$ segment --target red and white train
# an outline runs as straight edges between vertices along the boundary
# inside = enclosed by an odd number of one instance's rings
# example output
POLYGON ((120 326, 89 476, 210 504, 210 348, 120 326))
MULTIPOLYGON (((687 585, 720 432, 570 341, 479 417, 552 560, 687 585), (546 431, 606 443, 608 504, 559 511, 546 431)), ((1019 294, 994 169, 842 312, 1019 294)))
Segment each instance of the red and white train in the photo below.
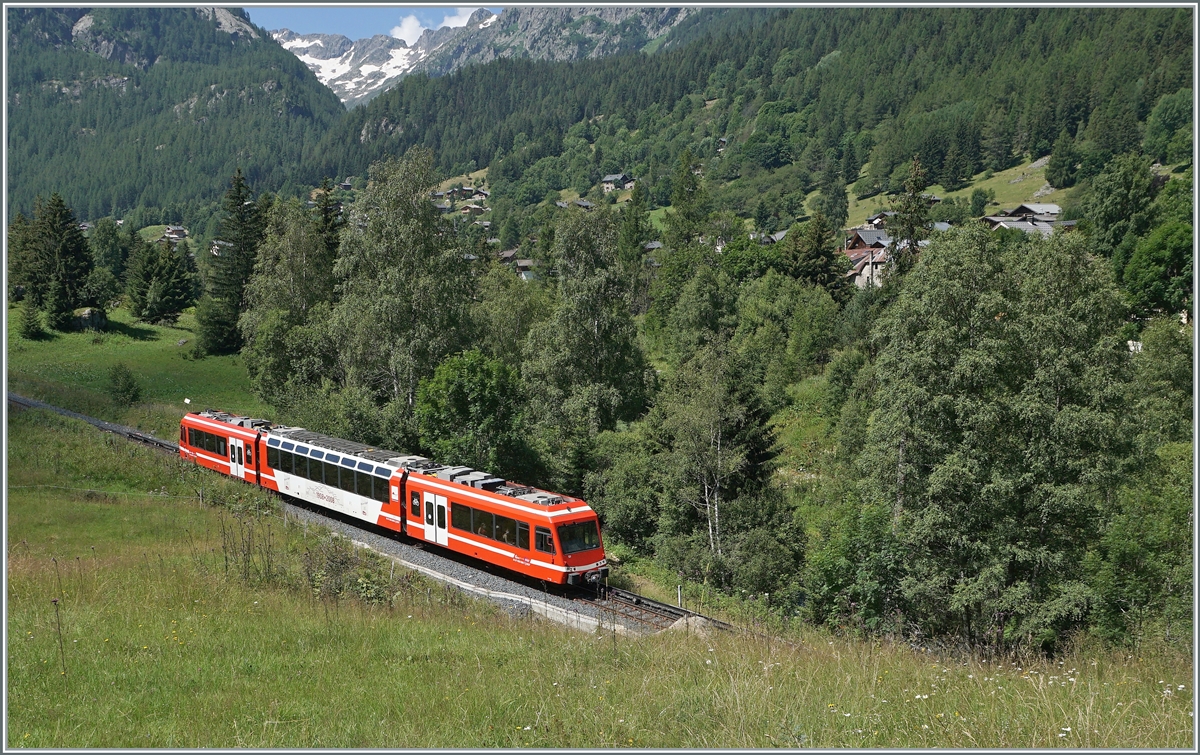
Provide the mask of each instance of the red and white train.
POLYGON ((584 501, 513 483, 467 467, 442 465, 425 458, 379 449, 295 427, 278 426, 270 422, 209 409, 184 415, 180 425, 179 449, 181 458, 245 481, 548 582, 572 584, 599 583, 609 574, 596 514, 584 501))

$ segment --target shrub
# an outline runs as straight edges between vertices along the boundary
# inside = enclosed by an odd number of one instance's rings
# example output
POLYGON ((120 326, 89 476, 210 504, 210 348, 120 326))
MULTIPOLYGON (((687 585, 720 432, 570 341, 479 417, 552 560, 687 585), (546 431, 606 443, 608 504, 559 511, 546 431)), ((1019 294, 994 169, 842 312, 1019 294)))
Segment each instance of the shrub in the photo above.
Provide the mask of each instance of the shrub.
POLYGON ((131 371, 122 363, 116 363, 109 372, 109 395, 115 403, 121 406, 130 406, 140 401, 141 397, 141 388, 131 371))

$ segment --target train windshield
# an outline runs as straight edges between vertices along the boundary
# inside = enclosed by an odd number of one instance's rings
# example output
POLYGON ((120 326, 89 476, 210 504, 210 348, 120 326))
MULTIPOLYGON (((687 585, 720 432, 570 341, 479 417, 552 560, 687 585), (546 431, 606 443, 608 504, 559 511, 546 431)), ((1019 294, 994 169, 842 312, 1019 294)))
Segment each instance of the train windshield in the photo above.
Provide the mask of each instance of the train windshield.
POLYGON ((559 539, 565 554, 570 554, 601 547, 596 521, 592 520, 557 527, 559 539))

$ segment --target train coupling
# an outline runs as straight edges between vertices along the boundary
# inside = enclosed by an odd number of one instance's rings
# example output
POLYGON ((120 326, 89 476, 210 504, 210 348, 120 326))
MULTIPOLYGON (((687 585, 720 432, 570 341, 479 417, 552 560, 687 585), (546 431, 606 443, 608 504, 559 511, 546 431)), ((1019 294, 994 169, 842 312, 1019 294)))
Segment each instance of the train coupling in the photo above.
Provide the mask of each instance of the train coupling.
POLYGON ((567 582, 569 585, 578 586, 585 582, 593 586, 600 584, 609 574, 609 569, 607 566, 581 574, 579 573, 567 574, 567 582))

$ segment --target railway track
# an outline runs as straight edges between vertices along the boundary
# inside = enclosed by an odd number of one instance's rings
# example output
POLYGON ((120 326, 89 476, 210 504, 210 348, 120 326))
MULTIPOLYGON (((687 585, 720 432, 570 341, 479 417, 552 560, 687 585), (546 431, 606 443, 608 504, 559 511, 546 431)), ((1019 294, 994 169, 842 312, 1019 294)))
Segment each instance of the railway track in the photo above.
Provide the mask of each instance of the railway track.
MULTIPOLYGON (((679 607, 653 600, 620 588, 602 586, 596 589, 574 588, 563 597, 579 603, 594 606, 607 621, 618 621, 630 630, 640 634, 653 633, 670 628, 683 620, 694 621, 697 625, 723 630, 737 630, 734 626, 679 607)), ((178 454, 179 445, 158 438, 131 427, 102 420, 9 392, 6 399, 10 405, 26 408, 47 410, 91 424, 99 429, 169 453, 178 454)), ((443 557, 447 556, 465 567, 465 559, 454 557, 458 555, 448 551, 443 557)), ((325 512, 315 512, 310 505, 299 506, 317 515, 329 518, 325 512)), ((280 494, 293 505, 303 503, 280 494)), ((359 529, 370 532, 375 530, 354 524, 359 529)), ((423 548, 424 542, 413 541, 413 545, 423 548)), ((334 521, 346 521, 333 516, 334 521)))
POLYGON ((705 626, 725 630, 734 630, 733 626, 680 607, 656 601, 620 588, 608 587, 600 587, 592 597, 577 597, 576 599, 593 603, 603 611, 625 619, 653 632, 661 631, 676 625, 683 620, 694 620, 705 626))

